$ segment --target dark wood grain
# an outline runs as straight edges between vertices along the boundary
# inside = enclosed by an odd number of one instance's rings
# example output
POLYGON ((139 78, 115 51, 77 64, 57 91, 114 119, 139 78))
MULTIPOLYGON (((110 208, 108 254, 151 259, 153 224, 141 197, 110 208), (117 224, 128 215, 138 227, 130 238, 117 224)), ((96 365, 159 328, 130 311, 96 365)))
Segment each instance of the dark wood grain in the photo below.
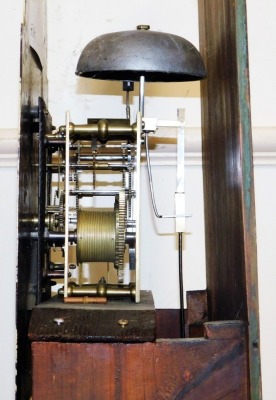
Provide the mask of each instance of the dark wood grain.
POLYGON ((199 290, 197 291, 187 291, 187 307, 185 315, 185 338, 191 337, 191 338, 195 337, 199 337, 203 336, 204 329, 203 328, 203 323, 207 321, 208 316, 207 305, 207 290, 199 290))
MULTIPOLYGON (((203 323, 207 321, 207 294, 206 290, 200 290, 196 291, 187 291, 187 307, 185 310, 185 337, 188 338, 203 337, 204 335, 203 323)), ((156 309, 156 338, 180 338, 180 309, 156 309)))
POLYGON ((155 310, 152 295, 150 291, 141 291, 141 302, 137 304, 128 300, 110 300, 105 304, 77 304, 65 303, 57 297, 52 298, 33 309, 29 329, 29 340, 34 341, 86 342, 146 342, 155 340, 155 310), (122 327, 119 323, 120 320, 128 320, 127 326, 122 327), (56 323, 57 319, 61 319, 63 323, 56 323))
MULTIPOLYGON (((33 3, 27 0, 24 5, 24 17, 22 21, 20 79, 21 77, 21 104, 20 127, 19 158, 19 176, 18 183, 19 187, 18 204, 18 241, 17 296, 17 369, 16 380, 17 388, 16 399, 21 400, 30 399, 31 385, 31 358, 30 345, 27 336, 31 310, 36 303, 37 291, 37 263, 38 245, 29 237, 34 228, 33 218, 38 215, 38 168, 33 166, 38 163, 38 96, 44 96, 47 101, 47 94, 46 59, 47 49, 39 46, 46 34, 45 30, 38 33, 36 43, 40 50, 38 54, 30 44, 32 41, 30 37, 31 33, 39 30, 36 15, 31 9, 33 3)), ((38 2, 37 11, 42 16, 44 9, 43 2, 38 2)))
POLYGON ((244 235, 242 193, 243 172, 241 162, 241 140, 240 113, 238 95, 239 88, 238 83, 237 54, 236 43, 235 2, 215 0, 211 1, 200 1, 201 16, 200 21, 201 43, 201 51, 207 68, 207 79, 201 84, 203 137, 205 215, 206 227, 207 276, 208 284, 209 315, 211 320, 247 318, 245 271, 244 235))
POLYGON ((251 399, 261 400, 259 337, 258 295, 254 191, 254 180, 253 173, 249 78, 245 0, 199 0, 200 50, 205 62, 207 71, 207 79, 201 83, 203 139, 202 143, 205 210, 207 276, 209 320, 243 319, 248 322, 248 342, 250 366, 251 399))
MULTIPOLYGON (((94 400, 202 400, 244 400, 248 398, 247 387, 247 361, 245 340, 239 323, 231 324, 233 339, 229 335, 219 338, 218 332, 220 327, 216 327, 216 339, 202 339, 161 340, 154 343, 133 344, 113 343, 74 343, 36 342, 32 343, 33 365, 33 400, 94 400)), ((209 327, 209 332, 212 332, 212 323, 209 327)))

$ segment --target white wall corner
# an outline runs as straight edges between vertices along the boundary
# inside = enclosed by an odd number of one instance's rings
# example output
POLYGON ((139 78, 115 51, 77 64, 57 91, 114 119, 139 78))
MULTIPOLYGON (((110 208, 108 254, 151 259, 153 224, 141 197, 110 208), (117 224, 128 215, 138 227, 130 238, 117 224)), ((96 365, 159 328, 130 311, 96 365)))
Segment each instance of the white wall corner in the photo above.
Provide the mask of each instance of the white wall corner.
MULTIPOLYGON (((253 151, 253 159, 254 165, 276 165, 276 127, 252 127, 253 151)), ((189 166, 202 165, 201 135, 201 128, 186 128, 185 133, 185 164, 189 166)), ((153 165, 176 165, 176 146, 159 146, 157 145, 154 151, 151 151, 151 161, 153 165)))
POLYGON ((14 129, 0 129, 0 167, 17 167, 18 163, 18 148, 19 134, 18 130, 14 129))

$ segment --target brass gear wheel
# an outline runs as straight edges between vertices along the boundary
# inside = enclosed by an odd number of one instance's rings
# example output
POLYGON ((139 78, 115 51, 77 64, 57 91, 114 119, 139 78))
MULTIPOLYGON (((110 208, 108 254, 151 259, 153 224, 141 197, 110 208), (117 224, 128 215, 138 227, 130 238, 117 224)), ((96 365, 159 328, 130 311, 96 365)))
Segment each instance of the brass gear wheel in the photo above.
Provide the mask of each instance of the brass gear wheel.
POLYGON ((65 192, 63 191, 61 191, 59 201, 59 205, 58 222, 58 226, 60 231, 62 231, 64 230, 65 222, 64 218, 65 206, 65 192))
POLYGON ((119 194, 119 198, 115 204, 116 216, 116 227, 115 250, 115 260, 114 265, 118 272, 118 282, 123 284, 124 272, 124 262, 125 244, 126 222, 126 197, 125 190, 120 190, 119 194))

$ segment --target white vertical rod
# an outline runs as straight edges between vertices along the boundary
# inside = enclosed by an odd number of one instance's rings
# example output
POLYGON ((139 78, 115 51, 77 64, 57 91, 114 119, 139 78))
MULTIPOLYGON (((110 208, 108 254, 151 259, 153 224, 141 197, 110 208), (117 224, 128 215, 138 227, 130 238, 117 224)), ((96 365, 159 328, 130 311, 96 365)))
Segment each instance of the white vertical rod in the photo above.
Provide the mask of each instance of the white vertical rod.
POLYGON ((178 109, 178 121, 184 124, 178 128, 177 141, 177 162, 176 181, 175 204, 175 213, 176 217, 175 220, 176 232, 185 232, 185 171, 185 132, 184 128, 185 116, 185 109, 178 109))
MULTIPOLYGON (((185 157, 185 136, 184 127, 183 125, 179 127, 178 126, 177 145, 177 187, 176 191, 179 192, 185 192, 185 157)), ((185 122, 185 109, 178 109, 177 112, 177 120, 182 123, 184 124, 185 122)))

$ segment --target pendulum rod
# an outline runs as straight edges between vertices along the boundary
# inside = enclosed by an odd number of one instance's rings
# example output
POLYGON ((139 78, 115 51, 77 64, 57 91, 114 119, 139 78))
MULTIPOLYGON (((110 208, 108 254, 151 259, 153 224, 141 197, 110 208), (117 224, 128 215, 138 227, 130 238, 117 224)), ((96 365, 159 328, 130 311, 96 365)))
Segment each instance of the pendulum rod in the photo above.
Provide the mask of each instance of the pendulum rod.
POLYGON ((179 258, 179 285, 180 305, 180 337, 183 338, 185 337, 184 326, 184 298, 183 279, 183 268, 182 257, 182 253, 183 243, 182 245, 183 233, 179 231, 178 236, 179 258))
MULTIPOLYGON (((185 233, 185 165, 185 138, 184 125, 178 127, 177 142, 177 180, 175 197, 176 227, 176 232, 178 232, 179 262, 179 284, 180 306, 180 337, 183 338, 185 337, 184 304, 183 274, 183 264, 182 260, 183 246, 183 233, 185 233)), ((185 120, 185 109, 178 109, 178 121, 184 124, 185 120)))

